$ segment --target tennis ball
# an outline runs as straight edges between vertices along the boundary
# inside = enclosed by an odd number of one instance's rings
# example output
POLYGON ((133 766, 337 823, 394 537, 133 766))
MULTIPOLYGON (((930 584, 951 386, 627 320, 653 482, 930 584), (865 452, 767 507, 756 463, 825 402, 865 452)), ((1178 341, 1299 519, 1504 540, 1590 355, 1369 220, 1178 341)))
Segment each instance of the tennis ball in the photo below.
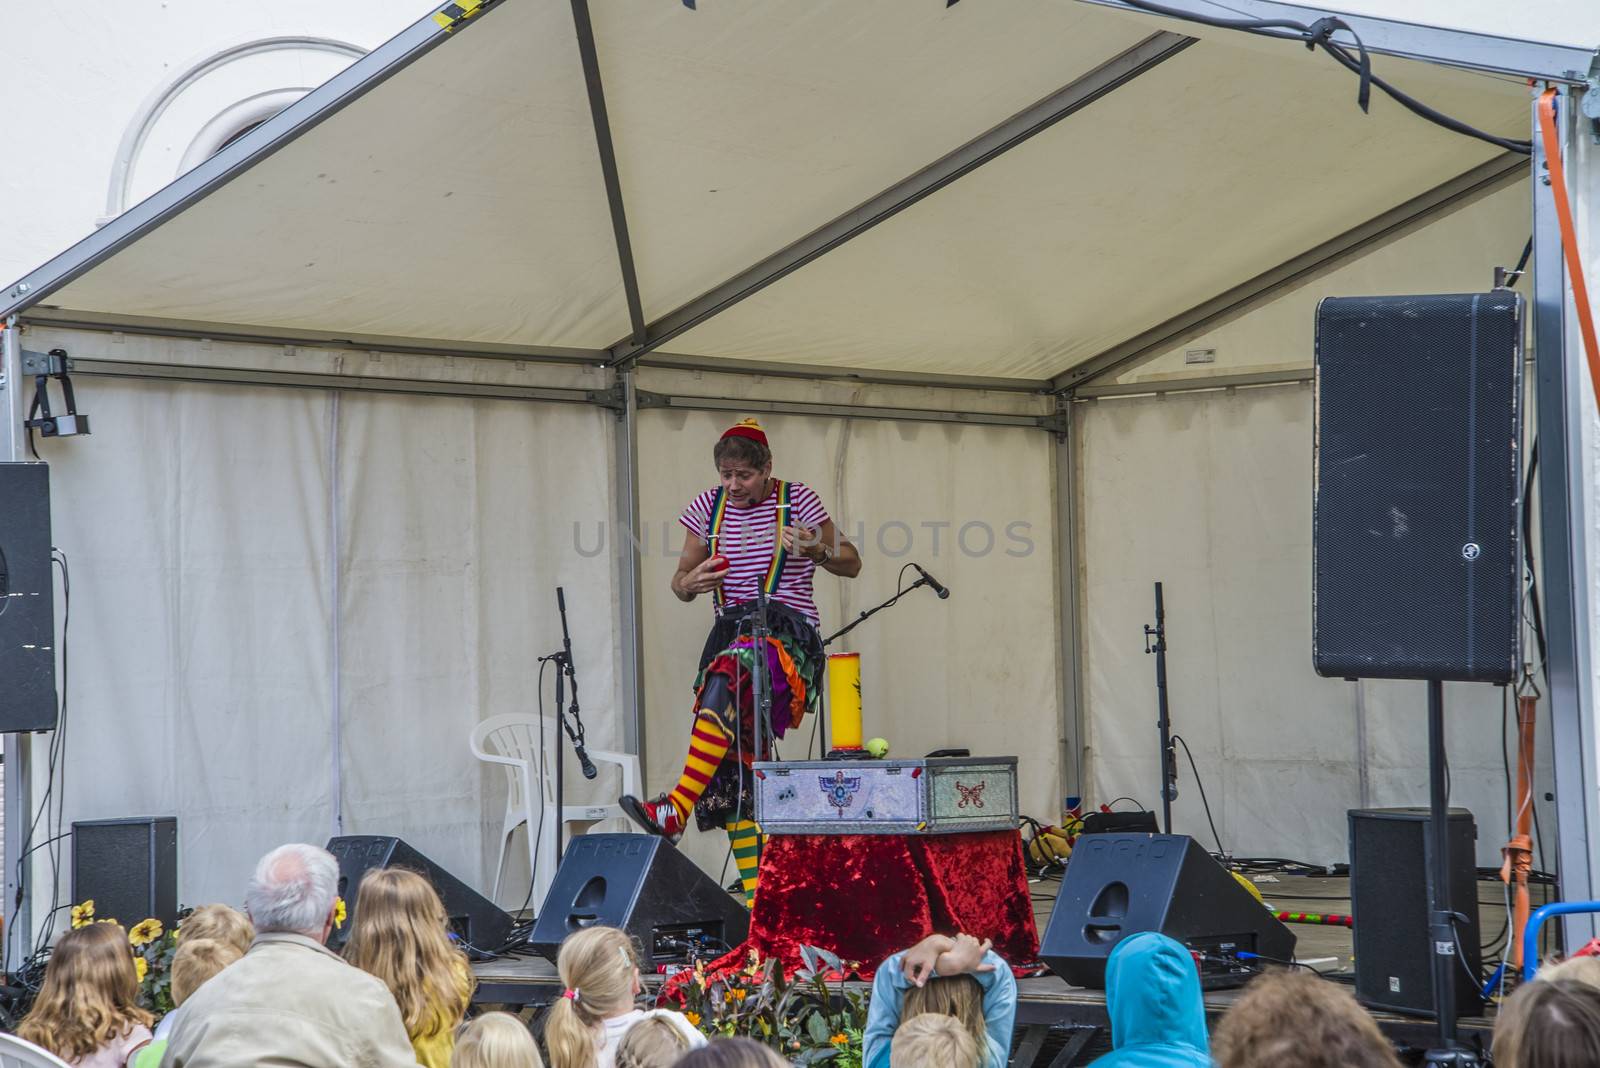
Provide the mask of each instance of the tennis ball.
POLYGON ((865 748, 868 754, 875 758, 881 758, 887 755, 889 751, 889 744, 887 740, 881 737, 876 737, 866 741, 865 748))

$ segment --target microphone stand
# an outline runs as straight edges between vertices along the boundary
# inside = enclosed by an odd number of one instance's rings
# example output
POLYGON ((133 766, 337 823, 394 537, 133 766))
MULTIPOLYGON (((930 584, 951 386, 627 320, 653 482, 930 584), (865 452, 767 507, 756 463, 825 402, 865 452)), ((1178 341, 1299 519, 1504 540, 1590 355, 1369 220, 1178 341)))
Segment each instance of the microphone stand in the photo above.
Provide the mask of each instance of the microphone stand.
MULTIPOLYGON (((764 743, 772 733, 771 714, 772 695, 768 654, 770 627, 768 615, 768 598, 763 586, 757 585, 757 610, 752 621, 751 636, 754 648, 753 668, 754 740, 753 760, 764 759, 764 743)), ((757 841, 758 857, 760 850, 760 837, 757 841)), ((739 773, 742 781, 743 771, 741 767, 739 773)))
MULTIPOLYGON (((581 719, 577 684, 563 588, 558 586, 556 591, 563 636, 562 648, 556 652, 539 658, 539 662, 552 662, 556 665, 555 703, 558 723, 571 742, 585 778, 596 778, 597 770, 588 756, 585 746, 585 731, 581 719), (565 686, 569 681, 571 686, 570 706, 563 707, 566 701, 565 686)), ((562 842, 564 823, 564 760, 558 732, 555 759, 555 853, 558 867, 562 854, 562 842)))
POLYGON ((856 618, 839 630, 824 639, 822 643, 824 649, 877 613, 897 603, 900 598, 920 587, 928 587, 931 583, 925 578, 919 578, 910 585, 897 591, 889 598, 871 609, 860 612, 856 618))
POLYGON ((1156 680, 1158 703, 1158 724, 1161 752, 1161 796, 1163 819, 1163 833, 1172 834, 1171 806, 1177 795, 1175 750, 1171 739, 1166 664, 1167 645, 1165 635, 1163 585, 1159 580, 1154 585, 1156 623, 1154 627, 1145 625, 1146 654, 1154 653, 1156 657, 1156 680))

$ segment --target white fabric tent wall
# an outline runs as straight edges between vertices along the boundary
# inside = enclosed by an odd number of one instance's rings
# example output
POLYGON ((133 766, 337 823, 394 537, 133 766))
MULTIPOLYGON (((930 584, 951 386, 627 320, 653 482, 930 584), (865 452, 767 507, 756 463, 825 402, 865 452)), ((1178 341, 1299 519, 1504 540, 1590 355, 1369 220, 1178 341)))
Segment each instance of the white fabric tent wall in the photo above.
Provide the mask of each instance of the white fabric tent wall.
MULTIPOLYGON (((79 404, 94 417, 94 436, 39 444, 52 469, 55 544, 68 553, 73 570, 69 717, 65 742, 65 821, 141 814, 178 816, 183 901, 239 901, 253 860, 282 840, 326 840, 341 811, 343 833, 396 833, 473 885, 489 885, 505 787, 470 756, 466 736, 485 716, 535 709, 536 656, 560 645, 553 586, 566 584, 591 743, 613 748, 621 738, 610 563, 565 552, 572 517, 608 508, 612 470, 610 412, 574 405, 81 377, 79 404)), ((339 365, 348 354, 38 328, 28 331, 29 346, 66 347, 80 358, 106 357, 162 363, 339 365)), ((446 359, 387 356, 357 360, 414 374, 424 362, 442 372, 446 359)), ((525 886, 526 862, 513 853, 507 887, 525 886)), ((560 381, 586 378, 590 372, 555 367, 543 376, 560 381)), ((479 377, 527 377, 508 362, 479 377)), ((34 870, 48 879, 42 851, 34 870)))
MULTIPOLYGON (((1150 582, 1165 580, 1171 642, 1171 696, 1175 728, 1192 745, 1224 843, 1238 853, 1338 860, 1346 854, 1345 810, 1360 805, 1426 804, 1425 691, 1421 684, 1371 681, 1357 685, 1316 677, 1310 666, 1310 491, 1312 415, 1309 385, 1294 385, 1106 399, 1075 407, 1082 438, 1088 728, 1094 797, 1128 794, 1155 805, 1154 685, 1138 634, 1152 612, 1150 582)), ((1315 304, 1324 295, 1482 290, 1496 265, 1513 265, 1527 236, 1527 185, 1519 183, 1441 218, 1409 237, 1358 259, 1121 375, 1120 382, 1160 388, 1176 380, 1204 385, 1183 363, 1184 349, 1214 348, 1217 362, 1202 371, 1226 374, 1309 369, 1315 304)), ((1497 863, 1506 821, 1500 690, 1488 686, 1451 686, 1445 691, 1454 801, 1477 816, 1479 863, 1497 863)), ((1208 837, 1201 802, 1186 761, 1180 759, 1181 794, 1174 820, 1185 831, 1208 837)), ((1540 730, 1540 792, 1552 784, 1547 713, 1540 730)), ((1547 858, 1554 857, 1554 806, 1539 802, 1547 858)))
MULTIPOLYGON (((1048 816, 1059 806, 1059 732, 1052 436, 1040 430, 789 416, 762 416, 775 452, 774 472, 816 488, 841 530, 861 548, 864 570, 855 581, 819 574, 816 586, 825 635, 894 592, 897 572, 911 559, 920 562, 953 591, 947 601, 921 589, 840 640, 830 651, 861 651, 866 733, 889 738, 895 755, 915 756, 946 745, 1019 756, 1023 811, 1048 816)), ((643 571, 647 704, 648 788, 668 789, 681 771, 692 704, 690 686, 711 618, 705 598, 684 605, 667 588, 685 534, 675 520, 693 494, 716 483, 710 446, 737 414, 646 411, 641 414, 641 511, 649 537, 643 571)), ((719 870, 726 848, 725 836, 690 834, 683 847, 712 871, 719 870)), ((929 390, 842 386, 862 403, 891 403, 908 393, 926 398, 929 390)), ((995 406, 1038 410, 1043 398, 998 394, 995 406)), ((804 755, 813 725, 807 722, 801 736, 780 746, 788 758, 804 755)), ((781 384, 769 380, 742 387, 747 393, 781 384)))

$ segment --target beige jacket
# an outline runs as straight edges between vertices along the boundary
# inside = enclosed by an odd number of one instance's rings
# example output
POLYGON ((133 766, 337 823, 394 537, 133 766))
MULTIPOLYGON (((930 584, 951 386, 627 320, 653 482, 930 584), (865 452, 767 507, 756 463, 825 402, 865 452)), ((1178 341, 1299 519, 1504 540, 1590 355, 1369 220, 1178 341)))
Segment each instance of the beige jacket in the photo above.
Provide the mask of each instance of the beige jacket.
POLYGON ((245 956, 208 981, 188 999, 170 1037, 160 1068, 253 1068, 259 1064, 282 1068, 416 1068, 415 1056, 396 1003, 381 981, 351 966, 312 939, 297 934, 276 932, 259 934, 245 956))

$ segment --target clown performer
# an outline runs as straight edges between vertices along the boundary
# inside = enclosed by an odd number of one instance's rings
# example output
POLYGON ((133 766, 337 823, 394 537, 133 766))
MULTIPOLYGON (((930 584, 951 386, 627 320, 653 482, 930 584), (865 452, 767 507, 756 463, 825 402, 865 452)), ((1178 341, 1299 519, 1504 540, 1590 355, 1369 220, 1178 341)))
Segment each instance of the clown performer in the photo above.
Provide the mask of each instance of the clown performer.
POLYGON ((817 568, 851 579, 862 569, 858 549, 840 535, 816 493, 804 484, 772 477, 772 456, 764 430, 749 418, 727 430, 712 449, 720 485, 697 494, 679 519, 687 533, 670 589, 685 603, 711 593, 715 612, 694 685, 694 718, 684 770, 674 788, 650 802, 624 795, 620 805, 644 830, 678 841, 694 809, 699 829, 726 828, 747 900, 753 902, 761 833, 754 819, 752 761, 771 757, 756 751, 753 664, 763 654, 769 669, 772 723, 762 742, 797 728, 806 713, 817 713, 825 666, 812 580, 817 568), (768 648, 758 655, 752 636, 760 588, 767 592, 768 648))

